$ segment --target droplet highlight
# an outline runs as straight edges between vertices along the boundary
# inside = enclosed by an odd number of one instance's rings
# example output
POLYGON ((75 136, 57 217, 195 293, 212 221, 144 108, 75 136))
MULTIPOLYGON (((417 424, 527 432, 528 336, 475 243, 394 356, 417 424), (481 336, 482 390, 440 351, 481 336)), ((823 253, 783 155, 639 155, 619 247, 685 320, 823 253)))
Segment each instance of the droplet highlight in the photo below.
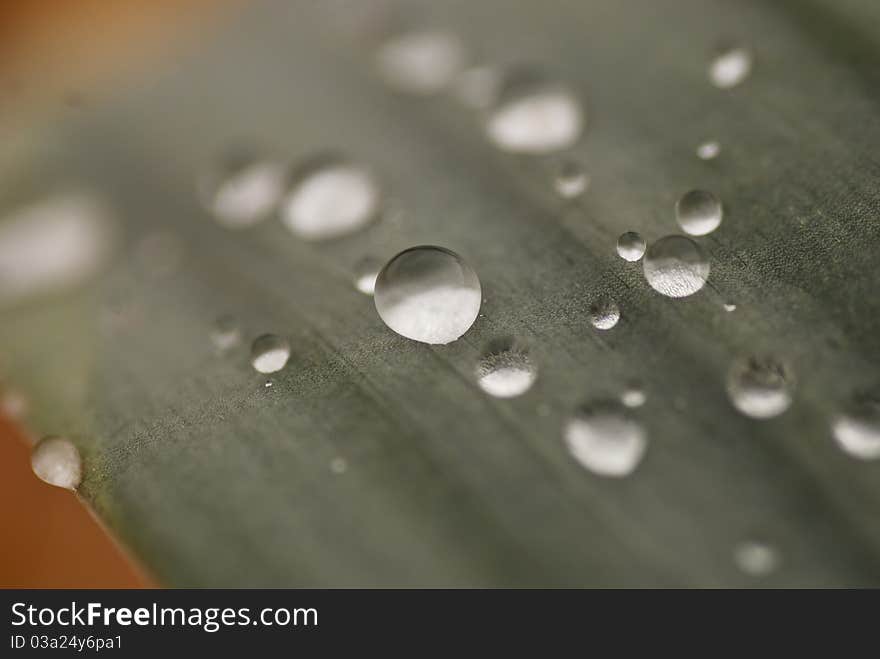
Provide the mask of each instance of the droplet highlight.
POLYGON ((214 323, 211 333, 211 340, 213 344, 218 351, 223 352, 230 350, 236 346, 241 342, 241 331, 236 318, 230 315, 225 315, 218 318, 214 323))
POLYGON ((425 96, 435 94, 448 87, 465 66, 466 56, 464 45, 458 37, 448 32, 436 30, 426 30, 408 33, 394 37, 381 46, 376 57, 377 66, 381 76, 389 86, 399 91, 411 94, 425 96))
POLYGON ((709 65, 709 77, 713 85, 722 89, 729 89, 742 83, 749 75, 752 69, 753 59, 751 52, 745 48, 737 47, 725 51, 717 55, 709 65))
POLYGON ((366 295, 372 296, 374 292, 376 280, 383 264, 377 259, 370 257, 366 257, 357 263, 354 269, 354 285, 357 290, 366 295))
POLYGON ((678 298, 690 296, 704 287, 710 272, 710 264, 702 248, 688 237, 673 235, 659 239, 649 247, 643 261, 643 271, 646 279, 651 287, 658 292, 669 297, 678 298))
POLYGON ((581 465, 597 475, 612 477, 623 477, 631 474, 642 460, 647 447, 646 435, 641 425, 615 406, 614 405, 585 406, 575 413, 566 423, 563 432, 565 442, 570 453, 581 465))
POLYGON ((775 548, 764 542, 752 540, 739 544, 734 551, 734 562, 743 573, 753 577, 763 577, 769 575, 777 569, 780 559, 778 552, 775 548))
POLYGON ((250 227, 265 219, 276 208, 283 191, 285 176, 285 167, 282 163, 260 158, 245 152, 233 152, 224 156, 217 167, 203 176, 199 182, 199 195, 203 205, 219 224, 230 229, 242 229, 250 227))
POLYGON ((483 357, 477 366, 476 373, 478 384, 483 391, 497 398, 511 398, 521 395, 530 389, 537 377, 537 368, 526 351, 514 348, 510 348, 494 352, 483 357))
POLYGON ((619 307, 615 301, 608 299, 601 299, 592 303, 589 310, 589 318, 590 322, 596 329, 603 330, 608 330, 616 326, 620 318, 620 312, 619 307))
POLYGON ((702 160, 711 160, 717 158, 721 151, 721 145, 715 141, 708 141, 700 144, 696 150, 696 155, 702 160))
POLYGON ((558 164, 556 175, 554 179, 554 187, 558 195, 565 199, 574 199, 582 195, 589 185, 589 177, 580 163, 573 160, 565 160, 558 164))
POLYGON ((619 256, 629 262, 637 262, 644 256, 646 249, 646 242, 638 232, 630 231, 622 234, 618 239, 616 248, 619 256))
POLYGON ((786 411, 792 402, 792 392, 794 384, 793 376, 786 365, 771 356, 752 355, 735 361, 730 368, 727 379, 727 389, 730 400, 739 411, 747 416, 758 419, 772 418, 786 411))
POLYGON ((722 221, 723 209, 721 202, 710 192, 702 190, 691 190, 683 195, 675 205, 675 213, 677 221, 683 230, 690 235, 699 236, 706 235, 716 230, 722 221))
POLYGON ((58 487, 74 490, 79 486, 82 478, 82 461, 78 449, 69 439, 60 437, 47 437, 42 440, 34 447, 31 457, 31 463, 32 469, 36 476, 45 482, 58 487))
POLYGON ((254 340, 251 350, 251 362, 254 369, 260 373, 267 374, 277 372, 284 368, 289 359, 291 351, 289 342, 285 339, 273 334, 265 334, 254 340))
POLYGON ((833 417, 831 425, 832 434, 839 447, 850 456, 863 460, 872 460, 880 458, 880 401, 864 398, 847 405, 845 410, 833 417))

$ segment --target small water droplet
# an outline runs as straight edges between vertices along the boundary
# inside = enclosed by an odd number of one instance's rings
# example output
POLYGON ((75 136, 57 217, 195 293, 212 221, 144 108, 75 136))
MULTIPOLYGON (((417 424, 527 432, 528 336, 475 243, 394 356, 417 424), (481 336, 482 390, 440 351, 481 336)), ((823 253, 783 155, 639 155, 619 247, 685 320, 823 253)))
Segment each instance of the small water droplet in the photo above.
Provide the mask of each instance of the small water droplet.
POLYGON ((305 240, 316 241, 335 239, 360 230, 378 219, 382 194, 377 182, 371 173, 362 166, 332 155, 318 156, 304 163, 294 174, 292 185, 282 200, 281 214, 284 224, 295 234, 305 240))
POLYGON ((460 39, 453 34, 438 30, 425 30, 412 32, 394 37, 381 46, 376 57, 379 73, 388 85, 399 91, 419 95, 431 95, 439 92, 449 86, 464 67, 466 60, 465 48, 460 39))
POLYGON ((347 461, 344 458, 338 457, 331 460, 330 465, 330 469, 333 474, 339 475, 343 474, 347 471, 348 465, 347 461))
POLYGON ((240 343, 241 339, 241 332, 236 318, 230 315, 225 315, 220 317, 215 322, 211 334, 211 340, 215 347, 220 351, 226 351, 231 349, 240 343))
POLYGON ((833 437, 841 448, 848 454, 858 459, 869 460, 880 458, 880 401, 868 398, 861 398, 848 405, 845 410, 834 417, 831 425, 833 437))
POLYGON ((691 190, 683 195, 675 205, 675 212, 678 223, 686 233, 696 236, 706 235, 717 229, 721 223, 723 214, 722 204, 712 193, 702 190, 691 190))
POLYGON ((591 304, 589 311, 589 318, 590 322, 596 329, 603 330, 607 330, 613 328, 618 322, 620 318, 620 311, 616 302, 609 299, 600 299, 591 304))
POLYGON ((497 70, 489 67, 475 67, 462 72, 456 79, 454 89, 456 96, 462 104, 476 110, 483 110, 489 108, 497 96, 501 82, 501 78, 497 70))
POLYGON ((731 402, 742 413, 752 418, 763 419, 774 417, 786 411, 792 402, 793 377, 785 365, 773 357, 752 355, 735 361, 728 372, 727 389, 731 402))
POLYGON ((723 306, 724 310, 728 312, 732 312, 736 310, 737 306, 736 304, 730 303, 724 303, 723 306))
POLYGON ((554 182, 554 186, 558 194, 565 199, 573 199, 581 195, 587 188, 589 184, 589 178, 581 164, 573 160, 565 160, 558 164, 558 169, 554 182))
POLYGON ((274 386, 274 382, 271 380, 267 380, 264 384, 264 388, 271 388, 274 386))
POLYGON ((533 384, 537 376, 537 369, 525 350, 511 346, 503 349, 493 351, 483 357, 477 365, 476 374, 479 385, 484 391, 493 396, 500 398, 509 398, 518 396, 526 392, 533 384))
POLYGON ((715 57, 709 65, 709 76, 712 84, 721 89, 729 89, 743 82, 748 76, 752 69, 753 59, 750 51, 741 47, 726 50, 715 57))
POLYGON ((571 455, 586 468, 600 476, 623 477, 633 472, 643 457, 647 447, 647 440, 642 426, 615 405, 602 403, 594 406, 586 406, 577 411, 568 421, 564 428, 564 438, 571 455))
POLYGON ((34 447, 31 457, 32 469, 36 476, 45 482, 58 487, 74 490, 79 486, 82 476, 82 461, 78 450, 74 444, 68 439, 60 437, 47 437, 42 440, 34 447))
POLYGON ((570 89, 557 82, 529 74, 513 75, 505 81, 496 100, 488 114, 486 122, 486 131, 491 142, 504 151, 531 154, 545 154, 559 151, 573 146, 581 136, 584 124, 584 112, 579 101, 570 89))
POLYGON ((629 262, 636 262, 642 258, 646 250, 646 242, 639 233, 632 231, 623 233, 618 239, 617 244, 617 252, 620 257, 629 262))
POLYGON ((710 265, 703 249, 688 237, 672 235, 660 239, 651 245, 647 251, 643 263, 644 274, 650 286, 663 295, 675 298, 685 297, 694 294, 704 286, 710 273, 710 265))
POLYGON ((777 568, 780 560, 779 555, 775 548, 768 544, 760 541, 750 540, 739 544, 734 551, 734 561, 739 569, 747 575, 755 577, 767 576, 777 568))
POLYGON ((382 270, 376 280, 374 296, 375 306, 380 317, 390 329, 407 338, 430 344, 446 344, 459 338, 469 329, 478 316, 481 302, 481 286, 476 273, 460 256, 448 249, 432 246, 420 246, 405 250, 391 259, 382 270))
POLYGON ((253 154, 245 151, 234 151, 226 154, 215 168, 199 180, 199 195, 204 206, 222 226, 232 229, 243 229, 254 225, 267 217, 277 205, 283 191, 286 167, 281 163, 257 157, 253 154))
POLYGON ((630 386, 621 393, 621 401, 626 407, 633 408, 641 407, 646 401, 646 395, 643 390, 635 386, 630 386))
POLYGON ((703 160, 711 160, 715 158, 720 154, 721 146, 717 141, 707 141, 697 146, 696 153, 699 158, 703 160))
POLYGON ((290 356, 290 343, 285 339, 273 334, 265 334, 254 340, 251 350, 251 361, 255 370, 265 374, 277 372, 285 366, 290 356))
POLYGON ((372 296, 374 294, 375 284, 378 274, 382 267, 382 263, 373 257, 366 257, 357 263, 354 269, 354 284, 357 290, 366 295, 372 296))

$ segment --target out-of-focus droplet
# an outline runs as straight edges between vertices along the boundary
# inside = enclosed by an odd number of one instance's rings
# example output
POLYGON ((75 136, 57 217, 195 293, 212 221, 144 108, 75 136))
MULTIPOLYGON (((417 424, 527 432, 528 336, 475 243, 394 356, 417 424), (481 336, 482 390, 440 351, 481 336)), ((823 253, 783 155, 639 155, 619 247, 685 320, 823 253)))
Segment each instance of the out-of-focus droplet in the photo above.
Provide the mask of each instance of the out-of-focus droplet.
POLYGON ((880 458, 880 401, 873 399, 863 398, 852 402, 840 413, 834 416, 831 426, 833 436, 840 448, 852 457, 864 460, 871 460, 880 458))
POLYGON ((34 474, 45 482, 58 487, 74 490, 79 486, 82 478, 82 461, 78 449, 69 439, 60 437, 47 437, 42 440, 34 447, 31 457, 31 463, 34 474))
POLYGON ((558 194, 565 199, 573 199, 581 195, 587 188, 589 184, 589 177, 580 163, 576 161, 567 159, 559 163, 557 172, 554 181, 554 186, 558 194))
POLYGON ((223 315, 215 321, 211 334, 211 340, 216 349, 222 352, 228 351, 241 343, 241 332, 238 321, 234 316, 228 315, 223 315))
POLYGON ((632 231, 623 233, 618 239, 617 244, 617 252, 620 257, 629 262, 636 262, 642 258, 646 250, 646 242, 639 233, 632 231))
POLYGON ((486 131, 490 141, 502 150, 515 153, 534 154, 546 154, 560 151, 574 145, 581 136, 585 121, 584 111, 580 101, 571 90, 558 82, 528 74, 515 74, 504 81, 498 95, 487 116, 486 131))
POLYGON ((778 567, 780 559, 777 550, 767 543, 754 540, 750 540, 741 543, 734 549, 734 561, 739 569, 747 575, 755 577, 761 577, 769 575, 778 567))
POLYGON ((344 458, 338 457, 331 460, 330 465, 330 469, 333 474, 338 475, 344 474, 348 468, 348 463, 344 458))
POLYGON ((382 45, 376 55, 377 66, 380 74, 387 84, 398 91, 419 95, 431 95, 446 89, 463 69, 467 59, 464 45, 456 35, 441 30, 426 30, 407 33, 391 38, 382 45))
POLYGON ((729 49, 717 55, 709 65, 709 76, 712 84, 721 89, 727 89, 738 85, 746 79, 751 72, 753 61, 751 52, 744 48, 739 47, 729 49))
POLYGON ((763 419, 774 417, 786 411, 791 404, 794 379, 787 366, 773 357, 752 355, 735 361, 730 368, 727 379, 727 389, 731 402, 742 413, 752 418, 763 419))
POLYGON ((265 334, 254 340, 251 350, 251 362, 256 371, 266 374, 277 372, 284 368, 289 359, 291 350, 289 342, 284 338, 271 334, 265 334))
POLYGON ((484 356, 477 365, 476 372, 478 384, 486 392, 495 397, 502 398, 509 398, 518 396, 526 392, 533 384, 537 376, 537 369, 526 351, 514 348, 510 348, 490 353, 484 356))
POLYGON ((736 310, 737 306, 736 304, 730 303, 724 303, 723 306, 724 310, 728 312, 732 312, 736 310))
POLYGON ((480 282, 475 272, 460 256, 448 249, 432 246, 421 246, 407 249, 391 259, 377 276, 374 294, 375 306, 380 317, 389 328, 407 338, 430 344, 445 344, 456 340, 469 329, 478 316, 482 298, 480 282))
POLYGON ((646 395, 642 389, 636 386, 630 386, 622 392, 620 397, 621 401, 626 407, 633 408, 641 407, 646 401, 646 395))
POLYGON ((590 322, 596 329, 603 330, 607 330, 613 328, 618 322, 620 318, 620 311, 616 302, 610 299, 603 298, 592 303, 589 310, 589 318, 590 322))
POLYGON ((291 232, 307 241, 319 241, 337 238, 359 231, 379 218, 381 202, 381 191, 372 173, 360 165, 335 156, 320 156, 303 164, 294 175, 292 184, 283 199, 281 206, 281 216, 284 223, 291 232))
POLYGON ((489 67, 482 66, 472 68, 464 71, 455 79, 454 90, 456 96, 462 104, 476 110, 484 110, 491 106, 498 94, 501 81, 501 77, 497 70, 489 67))
POLYGON ((357 263, 354 269, 354 284, 357 290, 366 295, 372 296, 374 292, 376 280, 383 264, 378 260, 372 257, 366 257, 357 263))
POLYGON ((28 400, 22 392, 16 390, 7 389, 0 391, 0 414, 10 419, 15 420, 23 418, 26 414, 28 409, 28 400))
POLYGON ((720 154, 721 146, 717 141, 707 141, 697 146, 696 153, 699 158, 703 160, 711 160, 715 158, 720 154))
POLYGON ((675 205, 675 212, 678 223, 686 233, 696 236, 706 235, 718 228, 722 221, 723 209, 721 202, 710 192, 702 190, 691 190, 683 195, 675 205))
POLYGON ((644 274, 650 286, 663 295, 675 298, 685 297, 694 294, 704 286, 710 273, 710 264, 702 248, 688 237, 673 235, 662 238, 651 245, 647 250, 643 263, 644 274))
POLYGON ((599 404, 594 406, 584 406, 569 419, 564 427, 563 436, 570 453, 582 466, 599 475, 614 477, 622 477, 631 474, 642 460, 647 447, 647 440, 644 430, 640 424, 628 416, 625 411, 612 404, 599 404))
POLYGON ((252 154, 244 152, 231 152, 222 157, 214 169, 206 173, 199 181, 199 195, 204 206, 222 226, 232 229, 243 229, 254 225, 267 218, 276 207, 283 192, 286 173, 285 165, 276 161, 256 157, 252 154))

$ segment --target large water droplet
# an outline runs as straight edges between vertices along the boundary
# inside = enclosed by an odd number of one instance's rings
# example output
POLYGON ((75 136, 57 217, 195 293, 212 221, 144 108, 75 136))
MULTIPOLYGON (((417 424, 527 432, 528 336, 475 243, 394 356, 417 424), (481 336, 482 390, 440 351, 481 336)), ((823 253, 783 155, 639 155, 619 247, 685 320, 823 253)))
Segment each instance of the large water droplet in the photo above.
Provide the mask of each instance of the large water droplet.
POLYGON ((291 350, 289 342, 284 338, 271 334, 265 334, 254 340, 251 350, 251 361, 255 370, 265 374, 277 372, 283 368, 288 362, 291 350))
POLYGON ((31 463, 33 471, 41 480, 58 487, 74 490, 79 486, 82 476, 82 461, 78 449, 69 439, 58 437, 47 437, 42 440, 34 447, 31 457, 31 463))
POLYGON ((741 571, 750 576, 759 577, 765 576, 773 572, 779 564, 779 555, 775 548, 761 541, 751 540, 739 544, 734 551, 734 561, 741 571))
POLYGON ((481 359, 476 370, 479 386, 490 395, 500 398, 509 398, 521 395, 531 387, 537 376, 537 369, 526 351, 512 347, 492 352, 481 359))
POLYGON ((596 329, 603 330, 607 330, 613 328, 618 322, 620 318, 620 311, 616 302, 609 299, 601 299, 591 304, 589 311, 589 319, 591 323, 596 329))
POLYGON ((225 315, 218 318, 215 322, 211 334, 211 340, 214 345, 219 351, 224 352, 231 349, 240 343, 241 339, 241 332, 236 318, 230 315, 225 315))
POLYGON ((699 145, 696 150, 696 153, 699 158, 703 160, 710 160, 715 158, 720 154, 721 146, 717 141, 708 141, 699 145))
POLYGON ((683 195, 675 205, 675 212, 678 223, 686 233, 697 236, 706 235, 717 229, 722 220, 723 211, 721 202, 710 192, 702 190, 691 190, 683 195))
POLYGON ((712 83, 719 88, 726 89, 736 86, 746 79, 752 69, 752 55, 747 49, 739 47, 726 50, 713 59, 709 67, 709 76, 712 83))
POLYGON ((429 95, 439 92, 448 87, 464 67, 466 59, 465 49, 459 38, 447 32, 432 30, 407 33, 390 39, 377 52, 377 65, 382 78, 392 87, 403 92, 420 95, 429 95))
POLYGON ((581 195, 587 188, 589 184, 589 177, 584 170, 583 166, 579 162, 572 160, 564 160, 558 164, 558 168, 554 181, 554 186, 558 194, 565 199, 573 199, 581 195))
POLYGON ((581 104, 571 90, 556 82, 530 75, 520 75, 509 78, 504 84, 486 120, 486 131, 491 141, 503 151, 532 154, 546 154, 569 148, 577 142, 583 130, 584 114, 581 104))
POLYGON ((481 286, 476 273, 455 253, 445 248, 430 246, 421 246, 408 249, 395 256, 384 267, 376 280, 374 298, 378 314, 388 327, 404 337, 430 344, 446 344, 459 338, 469 329, 478 316, 481 303, 481 286))
POLYGON ((727 389, 731 402, 742 413, 752 418, 763 419, 774 417, 784 412, 792 403, 793 376, 783 363, 771 357, 754 355, 734 361, 729 371, 727 381, 727 389))
POLYGON ((264 219, 274 210, 283 192, 285 173, 285 166, 278 162, 254 157, 251 153, 235 152, 226 155, 216 169, 206 174, 199 182, 199 192, 202 203, 221 225, 233 229, 240 229, 252 226, 264 219))
POLYGON ((293 233, 306 240, 317 241, 333 239, 361 230, 378 218, 381 204, 381 191, 373 175, 362 166, 334 156, 322 156, 306 162, 294 175, 292 185, 282 201, 281 214, 283 222, 293 233))
POLYGON ((642 426, 634 420, 628 417, 624 411, 611 404, 600 404, 595 406, 584 407, 568 420, 564 428, 564 439, 571 454, 585 467, 591 471, 602 476, 621 477, 633 472, 643 457, 647 447, 647 440, 642 426))
POLYGON ((704 251, 692 240, 683 236, 672 235, 660 239, 650 246, 643 261, 643 271, 650 286, 663 295, 676 298, 689 296, 700 290, 705 284, 710 272, 710 265, 704 251))
POLYGON ((646 242, 639 233, 631 231, 623 233, 618 239, 617 244, 617 252, 620 257, 629 262, 636 262, 642 258, 646 249, 646 242))
POLYGON ((848 454, 859 459, 868 460, 880 458, 880 401, 865 398, 853 402, 841 413, 835 416, 832 422, 832 434, 839 446, 848 454))

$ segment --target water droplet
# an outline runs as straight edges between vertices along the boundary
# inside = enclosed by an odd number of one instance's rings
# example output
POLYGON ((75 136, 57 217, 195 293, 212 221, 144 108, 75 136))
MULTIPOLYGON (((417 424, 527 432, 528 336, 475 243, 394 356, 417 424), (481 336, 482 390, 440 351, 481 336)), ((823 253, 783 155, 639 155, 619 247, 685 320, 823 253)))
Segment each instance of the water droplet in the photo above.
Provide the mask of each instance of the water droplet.
POLYGON ((497 96, 501 81, 498 71, 488 67, 475 67, 462 72, 456 79, 454 89, 456 96, 462 104, 476 110, 483 110, 489 108, 497 96))
POLYGON ((47 437, 42 440, 34 447, 31 457, 31 463, 34 474, 45 482, 58 487, 74 490, 79 486, 82 476, 82 461, 78 449, 69 439, 58 437, 47 437))
POLYGON ((375 283, 382 266, 381 262, 372 257, 367 257, 358 262, 354 270, 354 283, 357 290, 367 295, 373 296, 375 287, 375 283))
POLYGON ((747 49, 739 47, 726 50, 713 59, 709 68, 709 76, 712 83, 717 87, 723 89, 732 88, 745 80, 751 71, 753 62, 751 53, 747 49))
POLYGON ((537 370, 526 351, 511 347, 506 349, 493 352, 484 356, 477 365, 476 373, 479 385, 486 393, 499 398, 509 398, 518 396, 526 392, 533 384, 537 376, 537 370))
POLYGON ((388 327, 404 337, 430 344, 446 344, 459 338, 469 329, 478 316, 481 303, 481 287, 476 272, 455 253, 445 248, 430 246, 420 246, 405 250, 390 260, 381 271, 376 281, 374 297, 377 312, 388 327))
POLYGON ((285 366, 290 356, 290 344, 286 339, 272 334, 265 334, 254 340, 251 350, 251 361, 255 370, 265 374, 277 372, 285 366))
POLYGON ((728 312, 732 312, 736 310, 737 306, 736 304, 730 303, 724 303, 723 306, 724 310, 728 312))
POLYGON ((267 217, 275 209, 283 191, 286 167, 281 163, 256 157, 251 153, 237 151, 226 154, 215 169, 203 176, 199 182, 199 192, 203 205, 222 226, 232 229, 243 229, 254 225, 267 217))
POLYGON ((631 386, 622 392, 620 397, 622 402, 626 407, 633 408, 640 407, 646 403, 646 395, 643 390, 635 386, 631 386))
POLYGON ((710 192, 699 190, 691 190, 683 195, 675 205, 675 212, 678 223, 686 233, 696 236, 706 235, 717 229, 722 220, 723 210, 721 202, 710 192))
POLYGON ((17 390, 3 390, 0 396, 0 413, 10 419, 20 419, 24 417, 28 409, 28 401, 24 394, 17 390))
POLYGON ((274 382, 271 380, 267 380, 264 384, 264 388, 271 388, 274 386, 274 382))
POLYGON ((239 344, 241 340, 241 332, 236 318, 230 315, 224 315, 217 319, 214 324, 211 334, 211 338, 212 342, 217 349, 221 351, 226 351, 231 349, 239 344))
POLYGON ((584 114, 581 104, 571 90, 557 82, 526 74, 512 77, 505 82, 486 120, 486 129, 489 139, 500 149, 511 152, 533 154, 545 154, 559 151, 573 146, 581 136, 584 123, 584 114))
POLYGON ((620 311, 617 303, 609 299, 602 299, 591 304, 589 311, 589 319, 591 323, 596 329, 603 330, 607 330, 613 328, 618 322, 620 318, 620 311))
POLYGON ((672 235, 660 239, 650 246, 643 261, 643 272, 650 286, 663 295, 676 298, 684 297, 694 294, 704 286, 710 273, 710 265, 703 249, 688 237, 672 235))
POLYGON ((774 417, 786 411, 792 402, 793 377, 786 366, 772 357, 754 356, 736 360, 728 372, 727 389, 731 402, 742 413, 752 418, 763 419, 774 417))
POLYGON ((623 233, 618 239, 617 244, 617 252, 620 257, 629 262, 636 262, 642 258, 646 250, 646 242, 639 233, 631 231, 623 233))
POLYGON ((734 560, 738 568, 748 575, 755 577, 767 576, 777 568, 779 563, 779 555, 775 548, 763 542, 752 540, 739 544, 734 550, 734 560))
POLYGON ((565 160, 559 164, 557 173, 554 182, 554 186, 558 194, 565 199, 572 199, 581 195, 587 188, 589 184, 589 177, 584 170, 580 163, 572 160, 565 160))
POLYGON ((832 434, 839 446, 848 454, 859 459, 868 460, 880 458, 880 401, 864 398, 853 402, 841 413, 835 416, 832 421, 832 434))
POLYGON ((571 455, 586 468, 598 475, 616 477, 623 477, 633 472, 643 457, 647 447, 647 440, 642 426, 628 416, 614 404, 600 404, 595 406, 585 406, 569 419, 564 428, 564 438, 571 455))
POLYGON ((317 241, 334 239, 362 229, 377 219, 380 211, 381 192, 373 175, 362 166, 334 156, 320 156, 305 163, 294 175, 292 185, 282 201, 281 213, 283 222, 293 233, 306 240, 317 241))
POLYGON ((333 474, 339 475, 343 474, 347 471, 348 465, 347 461, 344 458, 338 457, 331 460, 330 469, 333 474))
POLYGON ((388 85, 399 91, 419 95, 429 95, 437 93, 449 86, 464 67, 466 59, 465 49, 460 39, 456 36, 447 32, 436 30, 426 30, 403 34, 388 40, 377 52, 377 64, 380 74, 388 85))
POLYGON ((715 158, 720 154, 721 146, 717 141, 707 141, 697 146, 696 153, 699 158, 703 160, 710 160, 715 158))

